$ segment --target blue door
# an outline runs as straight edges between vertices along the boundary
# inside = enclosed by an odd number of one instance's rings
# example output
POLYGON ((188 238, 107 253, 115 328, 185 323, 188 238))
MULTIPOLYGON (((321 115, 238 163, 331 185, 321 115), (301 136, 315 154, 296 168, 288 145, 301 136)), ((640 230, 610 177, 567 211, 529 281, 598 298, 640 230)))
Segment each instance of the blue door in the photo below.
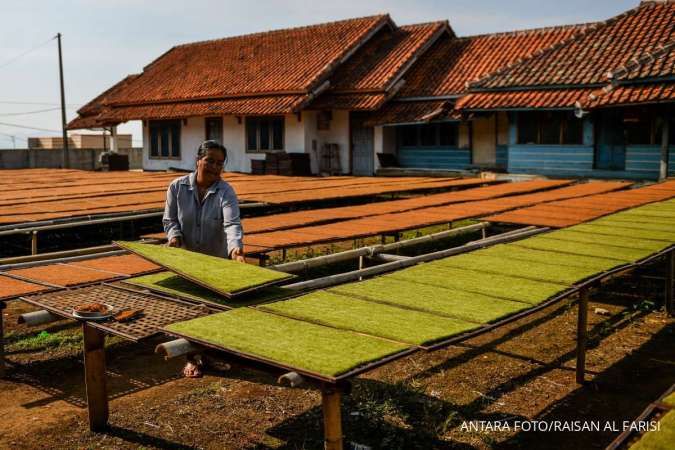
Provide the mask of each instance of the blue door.
POLYGON ((601 170, 625 170, 626 151, 625 146, 623 120, 623 114, 619 111, 608 110, 610 111, 603 111, 599 114, 596 131, 597 137, 595 151, 595 168, 601 170))

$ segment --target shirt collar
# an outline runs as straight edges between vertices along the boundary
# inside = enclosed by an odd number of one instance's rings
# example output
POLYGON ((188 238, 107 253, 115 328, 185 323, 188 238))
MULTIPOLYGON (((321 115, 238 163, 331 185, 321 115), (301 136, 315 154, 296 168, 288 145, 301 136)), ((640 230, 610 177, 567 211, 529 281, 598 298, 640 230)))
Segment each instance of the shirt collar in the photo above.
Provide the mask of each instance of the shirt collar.
MULTIPOLYGON (((183 184, 188 185, 191 190, 194 190, 196 187, 196 171, 193 171, 187 178, 187 179, 183 181, 183 184)), ((207 190, 207 193, 214 193, 219 189, 220 185, 221 184, 217 181, 211 185, 207 190)))

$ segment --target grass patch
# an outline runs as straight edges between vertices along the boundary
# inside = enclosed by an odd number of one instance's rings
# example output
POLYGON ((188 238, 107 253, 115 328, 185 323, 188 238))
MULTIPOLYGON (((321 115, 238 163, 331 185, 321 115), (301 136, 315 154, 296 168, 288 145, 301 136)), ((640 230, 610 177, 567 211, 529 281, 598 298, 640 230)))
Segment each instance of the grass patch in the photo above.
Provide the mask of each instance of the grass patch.
POLYGON ((537 262, 555 264, 558 268, 563 267, 569 267, 591 269, 597 272, 601 272, 615 267, 621 263, 613 259, 609 259, 600 257, 579 255, 570 255, 561 253, 520 247, 514 244, 501 244, 480 250, 482 256, 503 257, 505 265, 516 261, 537 262))
POLYGON ((117 245, 133 252, 186 278, 200 285, 226 296, 271 283, 278 282, 292 277, 292 275, 230 260, 211 256, 178 248, 156 245, 131 242, 118 242, 117 245))
POLYGON ((351 330, 416 345, 424 345, 474 328, 478 325, 457 319, 439 316, 425 312, 409 310, 323 291, 318 291, 302 296, 268 305, 258 308, 343 329, 351 330))
POLYGON ((631 263, 651 253, 647 250, 633 249, 621 247, 612 247, 607 245, 594 243, 583 243, 550 238, 551 233, 546 235, 538 236, 513 243, 512 245, 531 249, 542 250, 552 252, 557 252, 606 258, 612 259, 622 263, 631 263))
POLYGON ((282 317, 248 308, 242 308, 169 325, 165 329, 185 336, 206 341, 212 344, 264 358, 297 369, 318 373, 325 376, 335 376, 367 363, 380 359, 408 348, 408 346, 381 339, 282 317))
POLYGON ((79 331, 73 332, 73 330, 63 330, 53 333, 46 331, 42 331, 38 333, 30 335, 20 335, 16 334, 8 335, 5 339, 8 349, 14 351, 31 352, 59 348, 80 349, 82 345, 82 335, 79 331))
POLYGON ((571 227, 567 229, 569 231, 580 232, 592 234, 611 235, 611 241, 614 242, 614 236, 621 238, 628 236, 632 239, 637 239, 651 241, 661 241, 670 244, 675 242, 675 222, 670 230, 636 229, 632 229, 629 231, 625 228, 617 227, 613 224, 608 225, 591 223, 571 227))
POLYGON ((357 297, 432 313, 448 315, 472 322, 481 323, 487 323, 527 308, 528 304, 498 299, 493 297, 440 287, 390 278, 379 277, 360 282, 346 284, 329 289, 329 291, 357 297))
POLYGON ((597 272, 593 269, 564 266, 540 262, 516 261, 510 261, 502 257, 483 255, 483 250, 455 256, 438 261, 437 264, 441 266, 495 273, 505 275, 549 282, 563 284, 569 286, 597 272))
POLYGON ((629 448, 632 450, 668 450, 673 448, 673 442, 675 442, 675 411, 670 411, 660 418, 660 430, 650 431, 646 433, 634 444, 629 448))
POLYGON ((483 294, 531 304, 537 304, 563 290, 562 286, 555 284, 481 272, 441 266, 436 262, 423 264, 384 276, 383 278, 391 278, 410 281, 483 294))

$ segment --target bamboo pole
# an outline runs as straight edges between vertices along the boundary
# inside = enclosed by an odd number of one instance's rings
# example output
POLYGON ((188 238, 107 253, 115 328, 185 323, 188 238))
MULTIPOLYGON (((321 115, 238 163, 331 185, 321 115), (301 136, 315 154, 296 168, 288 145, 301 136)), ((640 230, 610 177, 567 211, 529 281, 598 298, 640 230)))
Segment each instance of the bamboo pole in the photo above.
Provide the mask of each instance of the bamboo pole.
POLYGON ((38 253, 38 243, 37 241, 38 231, 32 231, 31 236, 31 255, 37 255, 38 253))
POLYGON ((305 260, 270 266, 269 268, 275 270, 288 273, 297 273, 309 269, 325 265, 349 260, 357 258, 361 256, 372 256, 379 253, 384 253, 404 248, 432 242, 447 238, 481 230, 489 226, 486 222, 467 226, 407 240, 381 245, 359 248, 329 255, 325 255, 305 260))
POLYGON ((86 393, 90 431, 103 431, 107 427, 109 414, 105 373, 105 334, 101 331, 83 322, 82 327, 84 339, 84 353, 86 393))
POLYGON ((577 359, 576 366, 576 382, 579 384, 583 384, 585 380, 586 344, 587 346, 587 325, 588 303, 588 287, 582 287, 579 292, 578 312, 577 335, 577 350, 576 355, 577 359))
POLYGON ((341 421, 341 394, 337 388, 324 388, 322 391, 322 404, 324 424, 324 445, 325 450, 343 450, 342 422, 341 421))
POLYGON ((422 262, 426 262, 463 253, 495 244, 519 239, 537 234, 547 230, 547 228, 541 228, 529 227, 527 229, 518 233, 511 232, 500 235, 493 236, 483 240, 474 241, 461 246, 422 255, 367 268, 300 282, 282 286, 282 288, 297 291, 308 289, 319 289, 359 279, 359 278, 397 270, 415 265, 422 262))

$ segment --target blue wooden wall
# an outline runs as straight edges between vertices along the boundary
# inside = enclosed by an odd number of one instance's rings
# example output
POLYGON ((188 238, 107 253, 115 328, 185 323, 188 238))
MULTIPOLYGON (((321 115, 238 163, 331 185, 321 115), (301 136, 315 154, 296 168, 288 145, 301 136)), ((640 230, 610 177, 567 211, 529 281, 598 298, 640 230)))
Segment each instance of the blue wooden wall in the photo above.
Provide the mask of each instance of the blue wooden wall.
POLYGON ((508 164, 508 145, 496 145, 496 165, 500 168, 507 168, 508 164))
POLYGON ((466 169, 471 163, 471 151, 468 149, 462 149, 455 147, 435 147, 431 148, 419 147, 401 147, 398 151, 398 159, 401 167, 410 168, 432 168, 458 170, 466 169))
MULTIPOLYGON (((639 146, 626 146, 626 171, 642 175, 645 178, 657 178, 659 173, 661 149, 660 145, 643 145, 639 146)), ((675 146, 669 147, 669 175, 675 174, 675 146)))

